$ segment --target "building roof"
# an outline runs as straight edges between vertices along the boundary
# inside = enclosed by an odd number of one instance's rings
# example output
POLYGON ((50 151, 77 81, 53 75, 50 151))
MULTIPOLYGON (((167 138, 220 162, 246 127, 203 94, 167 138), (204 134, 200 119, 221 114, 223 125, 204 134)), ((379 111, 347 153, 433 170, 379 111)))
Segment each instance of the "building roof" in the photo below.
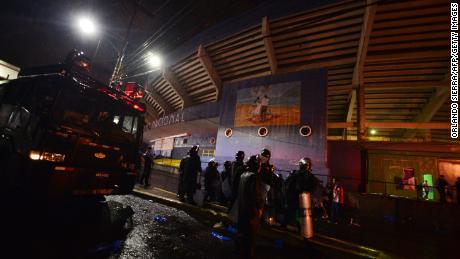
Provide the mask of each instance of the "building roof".
POLYGON ((328 139, 357 139, 361 123, 362 137, 372 140, 395 141, 402 140, 455 143, 450 138, 450 75, 449 71, 450 49, 450 2, 444 0, 402 1, 347 0, 273 20, 265 17, 256 25, 209 44, 201 45, 190 55, 167 68, 147 86, 149 110, 153 117, 189 106, 218 100, 223 84, 269 75, 284 74, 309 69, 323 67, 328 68, 328 139), (360 112, 365 115, 365 120, 357 120, 360 112))

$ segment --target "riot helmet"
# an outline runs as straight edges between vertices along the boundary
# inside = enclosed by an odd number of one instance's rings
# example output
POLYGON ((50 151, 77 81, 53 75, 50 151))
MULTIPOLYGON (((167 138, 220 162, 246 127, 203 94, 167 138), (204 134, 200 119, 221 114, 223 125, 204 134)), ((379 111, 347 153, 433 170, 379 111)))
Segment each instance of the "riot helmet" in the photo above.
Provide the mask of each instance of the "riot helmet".
POLYGON ((232 165, 231 161, 225 161, 224 163, 224 167, 226 170, 230 170, 231 169, 231 165, 232 165))
POLYGON ((235 160, 243 161, 245 156, 245 155, 244 151, 238 151, 235 155, 235 160))
POLYGON ((189 154, 192 155, 197 155, 199 150, 199 146, 197 145, 195 146, 194 146, 190 149, 189 154))
POLYGON ((270 159, 271 155, 271 152, 267 149, 263 149, 258 157, 260 160, 262 164, 268 163, 270 159))
POLYGON ((312 162, 310 158, 306 157, 303 157, 305 158, 300 159, 298 163, 299 163, 299 167, 300 169, 304 169, 308 171, 310 171, 311 170, 312 162))
POLYGON ((217 167, 218 165, 218 164, 213 157, 208 163, 208 166, 211 167, 217 167))
POLYGON ((259 168, 259 165, 257 156, 254 155, 249 158, 249 159, 246 163, 246 165, 249 171, 253 172, 257 172, 259 168))

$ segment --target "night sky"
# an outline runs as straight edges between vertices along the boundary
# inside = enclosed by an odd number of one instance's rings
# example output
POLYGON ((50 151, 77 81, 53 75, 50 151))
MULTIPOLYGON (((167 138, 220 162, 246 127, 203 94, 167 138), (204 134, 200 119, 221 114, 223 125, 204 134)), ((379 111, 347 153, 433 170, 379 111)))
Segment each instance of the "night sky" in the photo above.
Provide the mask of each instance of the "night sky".
POLYGON ((125 68, 128 74, 135 74, 149 70, 141 60, 142 55, 147 51, 155 51, 164 55, 200 32, 230 17, 238 15, 250 9, 272 1, 254 0, 163 0, 63 0, 16 0, 2 2, 0 10, 0 59, 22 68, 57 63, 63 60, 68 52, 75 48, 83 50, 87 55, 93 59, 93 75, 100 80, 105 81, 110 77, 117 58, 116 49, 122 50, 126 37, 128 40, 125 68), (92 37, 82 35, 77 29, 75 21, 80 14, 88 14, 96 18, 100 30, 99 34, 92 37), (134 17, 131 29, 128 34, 128 28, 132 17, 134 17), (145 42, 151 43, 146 47, 142 47, 145 42), (96 54, 99 39, 100 44, 96 54))

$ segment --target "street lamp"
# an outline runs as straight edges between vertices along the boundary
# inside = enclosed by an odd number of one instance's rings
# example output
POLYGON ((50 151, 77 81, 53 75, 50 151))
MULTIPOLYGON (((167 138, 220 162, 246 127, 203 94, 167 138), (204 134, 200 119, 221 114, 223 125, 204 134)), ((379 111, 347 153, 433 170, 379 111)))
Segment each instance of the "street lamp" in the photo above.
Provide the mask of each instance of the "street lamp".
MULTIPOLYGON (((76 20, 76 26, 82 35, 87 36, 94 36, 99 33, 100 34, 99 29, 97 23, 95 19, 88 15, 81 15, 76 17, 75 22, 76 20)), ((123 55, 121 54, 119 49, 106 37, 104 37, 111 47, 116 51, 117 55, 117 61, 113 73, 109 82, 110 86, 118 74, 121 66, 121 59, 123 55)), ((93 60, 98 52, 102 40, 102 36, 103 35, 99 35, 98 39, 99 38, 97 46, 93 56, 93 60)))
MULTIPOLYGON (((117 60, 111 77, 109 83, 110 86, 122 79, 121 72, 128 42, 129 31, 130 31, 133 21, 134 15, 133 15, 129 25, 127 34, 124 40, 124 45, 121 51, 108 39, 107 35, 101 35, 99 27, 95 19, 88 15, 80 15, 75 19, 78 30, 85 36, 92 36, 94 37, 97 33, 99 40, 95 52, 94 51, 93 60, 96 55, 99 49, 102 40, 102 36, 104 36, 104 38, 117 53, 117 60)), ((146 62, 153 70, 148 72, 151 72, 160 69, 162 64, 162 60, 160 56, 156 53, 149 51, 144 57, 146 62)), ((148 73, 146 71, 142 74, 148 73)))
POLYGON ((160 68, 162 64, 162 61, 159 55, 155 53, 151 52, 148 52, 147 55, 147 61, 150 66, 155 69, 156 68, 160 68))
POLYGON ((92 35, 96 34, 98 30, 97 27, 95 20, 88 16, 81 16, 77 18, 77 24, 79 29, 83 34, 88 35, 92 35))

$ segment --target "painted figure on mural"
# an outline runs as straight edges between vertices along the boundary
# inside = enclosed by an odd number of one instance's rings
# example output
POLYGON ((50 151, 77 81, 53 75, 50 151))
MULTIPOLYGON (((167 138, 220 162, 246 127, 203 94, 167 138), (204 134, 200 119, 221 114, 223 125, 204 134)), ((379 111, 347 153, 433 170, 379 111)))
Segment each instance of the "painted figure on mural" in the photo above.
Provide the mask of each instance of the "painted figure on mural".
POLYGON ((298 125, 300 122, 300 99, 301 93, 300 82, 296 81, 292 82, 287 82, 283 83, 258 85, 250 87, 246 87, 238 90, 237 95, 237 100, 235 112, 235 127, 251 126, 288 125, 298 125))
POLYGON ((255 106, 256 106, 254 110, 252 112, 252 121, 257 120, 257 118, 261 115, 261 111, 262 103, 260 97, 257 97, 255 101, 255 106))
POLYGON ((270 99, 267 94, 263 94, 265 95, 258 96, 255 101, 255 107, 253 111, 252 112, 252 116, 251 120, 254 122, 263 122, 271 119, 271 116, 269 110, 269 103, 270 99))
POLYGON ((407 168, 403 168, 403 189, 406 190, 416 190, 416 184, 415 173, 415 169, 411 167, 405 167, 407 168))
POLYGON ((268 110, 269 102, 269 98, 265 93, 265 95, 261 97, 261 112, 260 117, 261 121, 265 121, 270 119, 269 108, 268 110))
POLYGON ((429 187, 428 182, 429 181, 425 180, 422 186, 423 194, 423 198, 424 200, 428 200, 429 198, 429 187))

